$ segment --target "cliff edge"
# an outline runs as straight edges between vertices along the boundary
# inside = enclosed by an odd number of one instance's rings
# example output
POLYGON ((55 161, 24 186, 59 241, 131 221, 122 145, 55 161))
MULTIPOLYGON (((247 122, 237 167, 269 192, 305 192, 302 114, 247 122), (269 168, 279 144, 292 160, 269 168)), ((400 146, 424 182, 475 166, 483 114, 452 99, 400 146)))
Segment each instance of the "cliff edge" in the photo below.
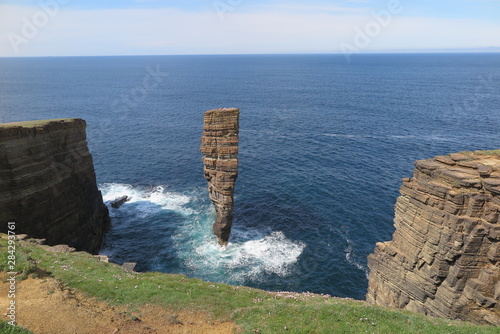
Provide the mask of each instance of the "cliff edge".
POLYGON ((101 194, 97 188, 92 158, 87 147, 86 136, 86 122, 81 119, 61 119, 53 120, 0 124, 0 231, 6 232, 8 222, 16 222, 16 234, 27 234, 33 238, 44 238, 48 244, 67 244, 80 250, 97 253, 102 243, 104 234, 110 223, 107 207, 103 203, 101 194))
POLYGON ((213 226, 214 233, 218 238, 219 244, 224 245, 228 242, 230 235, 233 218, 234 198, 234 187, 238 172, 239 109, 235 108, 223 108, 206 111, 204 115, 204 125, 201 143, 201 152, 203 153, 204 175, 208 182, 209 195, 216 211, 216 220, 213 226))
POLYGON ((370 269, 367 301, 375 304, 406 309, 433 316, 465 320, 483 324, 500 325, 500 155, 500 151, 464 152, 417 161, 413 178, 404 179, 395 208, 395 232, 391 242, 378 243, 374 253, 368 257, 368 265, 370 269))

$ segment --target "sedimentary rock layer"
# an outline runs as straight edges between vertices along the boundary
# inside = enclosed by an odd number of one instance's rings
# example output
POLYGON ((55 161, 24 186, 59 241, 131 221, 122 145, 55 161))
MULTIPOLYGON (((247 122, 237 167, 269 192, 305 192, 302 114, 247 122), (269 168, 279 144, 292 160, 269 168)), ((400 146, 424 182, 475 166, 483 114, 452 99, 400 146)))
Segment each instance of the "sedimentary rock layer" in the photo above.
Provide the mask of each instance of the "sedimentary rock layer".
POLYGON ((381 305, 402 308, 434 316, 472 321, 478 323, 500 325, 500 151, 466 152, 415 162, 414 177, 404 180, 395 208, 395 231, 392 241, 377 244, 374 254, 369 256, 368 263, 370 270, 367 301, 381 305))
POLYGON ((210 198, 216 210, 216 220, 213 226, 214 233, 218 238, 220 244, 225 245, 229 240, 233 218, 234 197, 234 189, 235 183, 238 173, 238 144, 239 122, 239 109, 233 108, 222 108, 205 112, 204 119, 204 130, 201 141, 201 152, 203 153, 204 175, 208 182, 208 189, 210 198))
POLYGON ((16 234, 26 234, 34 238, 45 238, 48 244, 66 244, 75 248, 93 253, 98 252, 105 232, 110 222, 107 209, 97 188, 93 162, 87 146, 85 121, 80 119, 54 120, 0 124, 0 230, 6 232, 7 222, 16 222, 16 234))

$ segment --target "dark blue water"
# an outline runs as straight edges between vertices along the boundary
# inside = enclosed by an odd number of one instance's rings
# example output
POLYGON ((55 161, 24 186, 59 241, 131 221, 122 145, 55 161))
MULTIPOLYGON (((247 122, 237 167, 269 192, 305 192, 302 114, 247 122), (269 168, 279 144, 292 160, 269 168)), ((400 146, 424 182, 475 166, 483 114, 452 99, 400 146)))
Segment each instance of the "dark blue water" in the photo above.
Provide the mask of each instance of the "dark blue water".
POLYGON ((213 281, 241 284, 272 290, 309 291, 363 299, 367 285, 366 256, 372 252, 376 242, 390 240, 392 233, 393 207, 402 178, 411 175, 414 160, 465 150, 500 148, 500 54, 435 55, 359 55, 349 64, 339 55, 113 57, 0 59, 0 122, 80 116, 88 121, 88 139, 101 189, 106 201, 127 193, 134 198, 119 210, 111 209, 113 224, 102 252, 116 262, 138 262, 139 270, 181 273, 213 281), (214 215, 208 198, 199 149, 203 111, 219 107, 241 107, 240 172, 236 186, 235 222, 231 242, 227 249, 220 249, 210 231, 214 215))

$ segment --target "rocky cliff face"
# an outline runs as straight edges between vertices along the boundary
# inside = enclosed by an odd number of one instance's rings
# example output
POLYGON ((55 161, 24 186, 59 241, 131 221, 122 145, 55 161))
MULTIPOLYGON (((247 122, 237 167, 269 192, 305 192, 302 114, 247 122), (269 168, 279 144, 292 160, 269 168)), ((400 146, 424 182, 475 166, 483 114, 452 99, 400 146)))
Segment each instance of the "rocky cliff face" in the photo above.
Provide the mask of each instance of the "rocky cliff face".
POLYGON ((26 234, 35 238, 45 238, 48 244, 67 244, 78 249, 95 253, 99 251, 105 231, 108 227, 110 222, 107 208, 103 203, 101 195, 97 188, 92 158, 87 147, 85 121, 80 119, 56 120, 0 124, 0 230, 5 232, 8 221, 16 222, 16 234, 26 234))
POLYGON ((222 246, 228 243, 233 219, 234 196, 234 187, 238 172, 238 144, 239 122, 239 109, 233 108, 222 108, 205 112, 204 119, 204 130, 201 141, 201 152, 203 153, 204 175, 208 182, 209 195, 216 210, 216 220, 213 226, 214 232, 222 246))
POLYGON ((381 305, 402 308, 434 316, 459 319, 488 324, 500 325, 500 226, 499 222, 500 204, 500 151, 484 152, 467 152, 438 157, 428 160, 417 161, 414 176, 410 179, 405 179, 395 207, 395 231, 392 241, 377 244, 374 254, 369 256, 368 263, 370 270, 367 301, 381 305))

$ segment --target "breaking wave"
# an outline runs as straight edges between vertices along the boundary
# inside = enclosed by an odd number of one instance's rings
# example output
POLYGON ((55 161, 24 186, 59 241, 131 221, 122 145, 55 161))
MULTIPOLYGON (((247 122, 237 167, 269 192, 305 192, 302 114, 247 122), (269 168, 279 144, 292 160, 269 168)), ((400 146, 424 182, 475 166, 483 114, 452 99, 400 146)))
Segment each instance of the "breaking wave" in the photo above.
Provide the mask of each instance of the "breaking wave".
POLYGON ((254 229, 233 228, 231 239, 227 246, 221 248, 211 229, 216 215, 207 197, 205 188, 186 193, 171 192, 164 186, 142 187, 126 184, 108 183, 99 185, 104 201, 108 206, 112 200, 125 195, 132 198, 119 209, 110 208, 110 214, 113 220, 112 230, 108 232, 102 254, 108 255, 113 262, 137 262, 139 271, 158 271, 170 273, 180 273, 210 281, 234 284, 245 284, 262 281, 271 276, 285 277, 292 274, 296 263, 306 246, 303 242, 289 240, 282 231, 261 231, 254 229), (139 242, 135 242, 126 236, 134 232, 147 236, 149 245, 139 242), (152 248, 159 251, 151 253, 152 248))

